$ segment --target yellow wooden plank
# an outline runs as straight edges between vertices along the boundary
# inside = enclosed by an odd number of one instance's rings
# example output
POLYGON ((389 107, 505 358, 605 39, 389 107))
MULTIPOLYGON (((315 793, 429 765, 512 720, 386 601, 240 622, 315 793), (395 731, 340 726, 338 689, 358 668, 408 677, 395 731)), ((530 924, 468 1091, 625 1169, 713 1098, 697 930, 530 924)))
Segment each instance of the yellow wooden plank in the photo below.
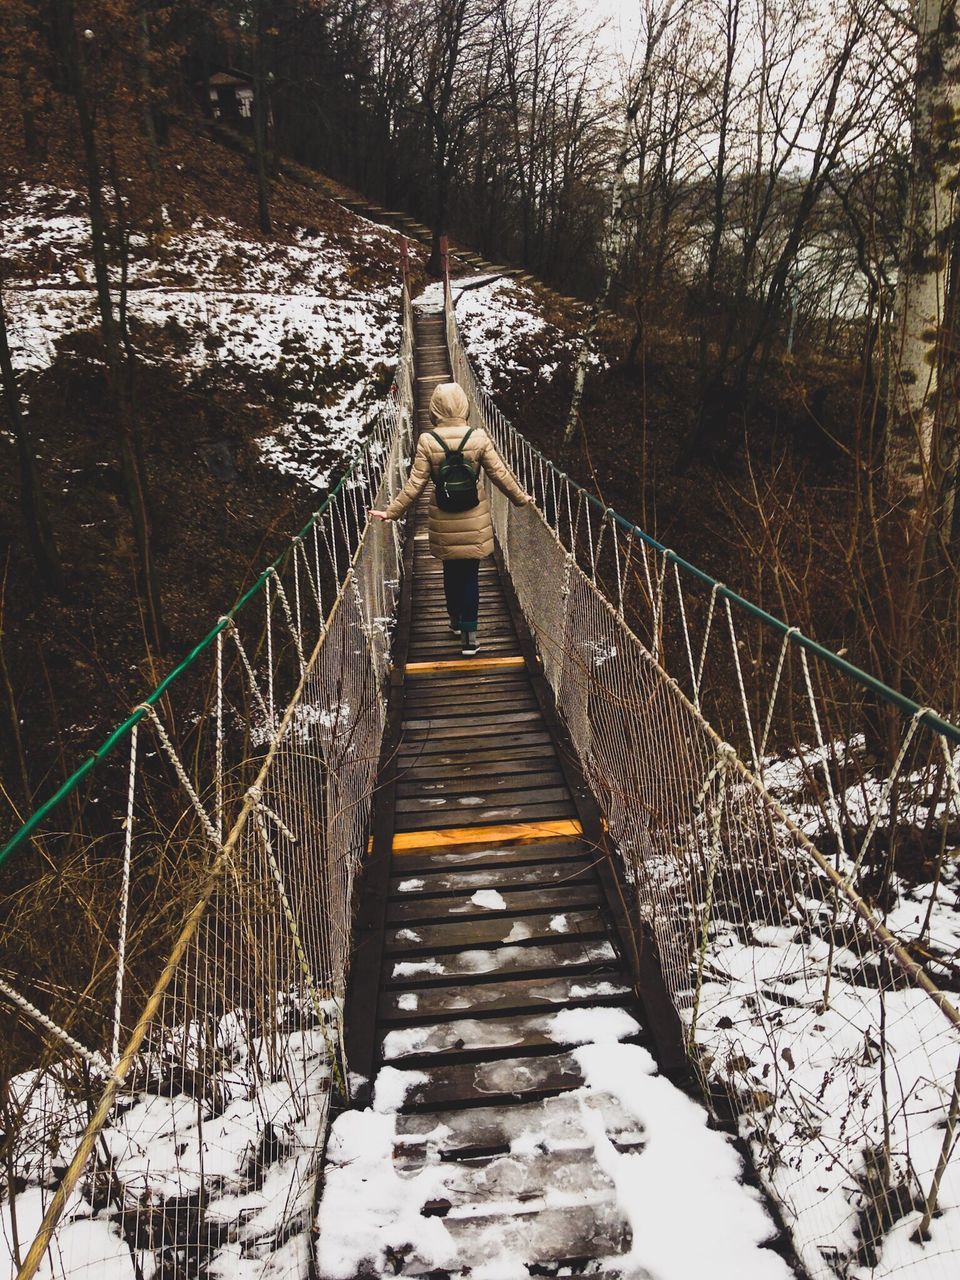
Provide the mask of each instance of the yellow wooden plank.
POLYGON ((533 822, 395 833, 391 850, 396 854, 435 850, 453 846, 482 844, 487 845, 511 844, 515 845, 575 838, 583 835, 581 822, 574 819, 558 819, 533 822))
POLYGON ((427 674, 453 672, 463 670, 483 670, 524 667, 525 661, 521 655, 514 656, 479 658, 471 658, 435 661, 408 662, 404 669, 406 674, 427 674))

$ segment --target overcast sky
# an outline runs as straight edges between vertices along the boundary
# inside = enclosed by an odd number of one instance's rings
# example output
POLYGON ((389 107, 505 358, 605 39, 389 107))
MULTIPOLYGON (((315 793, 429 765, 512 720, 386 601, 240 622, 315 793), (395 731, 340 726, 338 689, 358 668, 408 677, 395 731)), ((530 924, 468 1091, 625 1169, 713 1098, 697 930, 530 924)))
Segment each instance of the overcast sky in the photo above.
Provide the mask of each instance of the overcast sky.
POLYGON ((607 20, 606 42, 628 61, 635 45, 641 8, 641 0, 575 0, 576 5, 583 15, 585 22, 594 27, 603 19, 607 20))

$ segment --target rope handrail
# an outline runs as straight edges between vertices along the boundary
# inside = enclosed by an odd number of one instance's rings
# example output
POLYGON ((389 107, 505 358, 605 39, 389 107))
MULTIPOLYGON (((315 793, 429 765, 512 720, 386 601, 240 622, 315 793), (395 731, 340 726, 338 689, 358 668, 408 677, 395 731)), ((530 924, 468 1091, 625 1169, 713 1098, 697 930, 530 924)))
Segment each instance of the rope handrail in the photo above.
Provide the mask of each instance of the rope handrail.
MULTIPOLYGON (((932 708, 923 706, 787 623, 733 590, 659 541, 636 524, 610 507, 556 466, 554 462, 498 412, 497 415, 517 441, 556 477, 568 485, 603 517, 614 522, 621 528, 725 600, 766 625, 790 643, 806 650, 829 664, 855 682, 870 690, 911 718, 915 717, 956 745, 960 745, 960 726, 942 716, 932 708)), ((475 394, 493 409, 487 392, 477 384, 475 394)))
MULTIPOLYGON (((230 626, 238 613, 266 587, 308 533, 317 526, 349 480, 354 476, 376 439, 371 436, 348 459, 340 479, 300 530, 290 538, 288 545, 260 574, 254 582, 218 620, 216 624, 162 680, 138 704, 132 713, 112 730, 106 738, 20 826, 0 850, 0 866, 33 835, 45 820, 124 739, 166 692, 230 626)), ((410 358, 401 353, 400 361, 410 358)), ((370 420, 377 421, 375 413, 370 420)))

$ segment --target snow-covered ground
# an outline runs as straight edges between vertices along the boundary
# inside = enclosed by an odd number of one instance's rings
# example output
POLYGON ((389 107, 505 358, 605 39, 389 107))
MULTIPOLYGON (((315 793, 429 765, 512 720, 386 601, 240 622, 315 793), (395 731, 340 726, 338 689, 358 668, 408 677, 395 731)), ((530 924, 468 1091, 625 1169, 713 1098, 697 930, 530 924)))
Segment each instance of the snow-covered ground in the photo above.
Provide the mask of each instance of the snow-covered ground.
MULTIPOLYGON (((282 389, 284 425, 258 442, 264 460, 316 486, 325 488, 343 456, 353 452, 388 384, 400 338, 399 284, 372 284, 357 267, 358 260, 399 262, 396 233, 359 220, 350 245, 308 227, 297 231, 291 243, 262 244, 224 219, 200 218, 189 230, 131 237, 128 306, 131 322, 161 330, 169 341, 163 360, 177 362, 186 381, 201 388, 209 375, 245 388, 265 383, 282 389)), ((42 369, 54 360, 58 343, 71 333, 95 326, 96 306, 84 203, 76 192, 24 185, 10 202, 13 211, 0 221, 0 243, 6 261, 5 302, 15 367, 21 371, 42 369)))
MULTIPOLYGON (((507 375, 522 375, 540 382, 549 381, 563 363, 571 368, 576 359, 579 338, 547 320, 533 290, 510 277, 479 275, 455 278, 451 282, 451 293, 459 329, 480 384, 495 393, 507 375)), ((443 310, 443 284, 432 284, 416 298, 415 305, 427 310, 443 310)), ((591 362, 597 366, 602 358, 594 355, 591 362)))
MULTIPOLYGON (((133 1070, 143 1078, 143 1087, 121 1095, 88 1168, 68 1202, 53 1241, 36 1274, 43 1280, 144 1280, 173 1275, 205 1274, 226 1279, 300 1277, 307 1271, 314 1186, 326 1125, 330 1079, 326 1036, 320 1029, 282 1033, 271 1045, 245 1031, 243 1019, 227 1013, 215 1032, 218 1052, 230 1063, 195 1096, 189 1087, 191 1050, 167 1059, 145 1057, 133 1070)), ((62 1063, 42 1073, 25 1073, 10 1082, 10 1106, 24 1110, 17 1143, 10 1150, 16 1192, 0 1202, 0 1275, 14 1277, 32 1241, 90 1115, 88 1094, 95 1100, 97 1087, 88 1088, 75 1064, 62 1063)))
POLYGON ((718 1280, 787 1280, 793 1274, 779 1255, 764 1246, 776 1232, 757 1192, 744 1184, 741 1161, 727 1138, 708 1126, 707 1113, 661 1075, 646 1049, 623 1041, 639 1029, 627 1012, 613 1007, 563 1010, 547 1018, 558 1045, 580 1045, 572 1051, 586 1083, 570 1093, 506 1111, 512 1122, 509 1154, 493 1156, 465 1174, 463 1164, 441 1160, 438 1151, 450 1130, 442 1123, 425 1135, 417 1123, 425 1118, 399 1114, 407 1092, 422 1079, 422 1073, 385 1066, 377 1078, 373 1107, 340 1115, 331 1131, 324 1191, 318 1221, 318 1260, 323 1280, 390 1274, 391 1256, 425 1272, 440 1267, 486 1280, 527 1280, 530 1272, 522 1259, 551 1246, 537 1237, 553 1229, 556 1213, 590 1215, 596 1230, 628 1245, 601 1266, 624 1280, 688 1280, 705 1275, 718 1280), (440 1200, 452 1205, 445 1217, 421 1215, 425 1205, 440 1200), (558 1160, 544 1186, 543 1169, 552 1156, 558 1160), (540 1193, 531 1200, 527 1179, 540 1193), (415 1147, 420 1159, 404 1156, 415 1147))

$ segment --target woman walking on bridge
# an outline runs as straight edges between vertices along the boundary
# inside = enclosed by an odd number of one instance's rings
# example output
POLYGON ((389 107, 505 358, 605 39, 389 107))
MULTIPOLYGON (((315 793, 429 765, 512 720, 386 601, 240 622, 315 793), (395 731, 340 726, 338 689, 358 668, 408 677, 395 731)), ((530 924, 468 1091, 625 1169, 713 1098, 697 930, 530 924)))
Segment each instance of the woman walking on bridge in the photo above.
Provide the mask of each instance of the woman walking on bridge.
POLYGON ((442 510, 434 490, 429 507, 429 546, 432 554, 442 561, 444 588, 452 633, 460 635, 463 656, 474 656, 479 650, 477 633, 479 608, 479 562, 493 553, 493 531, 488 497, 482 471, 517 507, 532 502, 504 463, 484 429, 467 425, 469 405, 466 394, 457 383, 438 384, 430 400, 429 411, 433 429, 421 433, 409 480, 385 511, 370 510, 371 518, 394 521, 404 514, 432 478, 436 482, 446 461, 459 451, 476 480, 476 501, 464 510, 442 510))

